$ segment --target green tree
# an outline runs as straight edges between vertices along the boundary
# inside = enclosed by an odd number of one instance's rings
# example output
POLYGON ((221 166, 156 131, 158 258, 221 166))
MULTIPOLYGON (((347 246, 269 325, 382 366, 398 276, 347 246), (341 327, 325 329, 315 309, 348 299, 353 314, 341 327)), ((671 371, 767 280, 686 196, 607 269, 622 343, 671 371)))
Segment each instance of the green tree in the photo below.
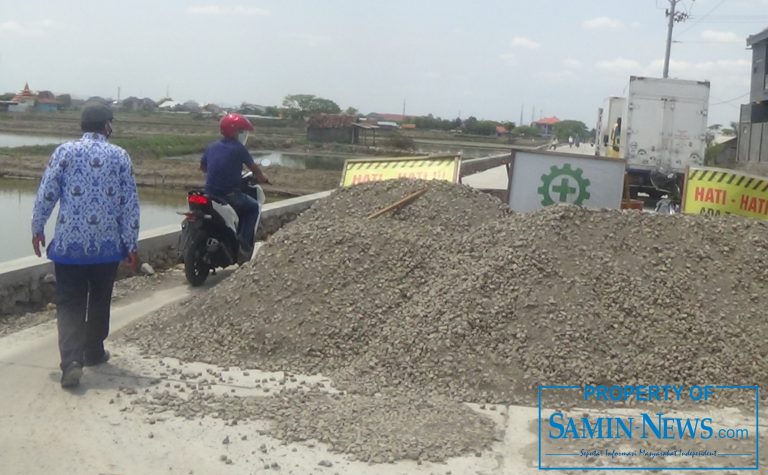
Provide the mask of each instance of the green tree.
POLYGON ((470 117, 463 121, 462 126, 463 129, 468 132, 476 127, 478 120, 475 116, 471 116, 470 117))
POLYGON ((268 106, 264 108, 266 109, 264 114, 269 117, 279 117, 280 115, 279 109, 275 106, 268 106))
POLYGON ((555 124, 553 128, 554 134, 560 141, 567 141, 569 137, 573 137, 574 141, 578 137, 583 139, 587 137, 589 133, 589 130, 583 122, 574 120, 565 120, 555 124))
POLYGON ((339 113, 341 110, 337 104, 331 100, 306 94, 298 94, 296 95, 289 95, 284 98, 282 105, 287 111, 288 116, 294 119, 303 119, 310 115, 320 113, 339 113))
POLYGON ((347 108, 344 113, 347 115, 350 115, 357 116, 359 113, 358 109, 355 108, 350 106, 350 107, 347 108))
POLYGON ((518 137, 534 137, 539 136, 539 131, 536 127, 528 126, 520 126, 513 129, 512 134, 518 137))
POLYGON ((412 122, 415 124, 418 129, 427 130, 450 130, 452 127, 453 129, 451 121, 445 120, 438 117, 437 118, 430 114, 428 115, 414 118, 412 122))
POLYGON ((486 136, 495 135, 496 131, 497 122, 493 121, 483 120, 477 120, 469 125, 465 124, 466 131, 471 134, 480 135, 486 136))

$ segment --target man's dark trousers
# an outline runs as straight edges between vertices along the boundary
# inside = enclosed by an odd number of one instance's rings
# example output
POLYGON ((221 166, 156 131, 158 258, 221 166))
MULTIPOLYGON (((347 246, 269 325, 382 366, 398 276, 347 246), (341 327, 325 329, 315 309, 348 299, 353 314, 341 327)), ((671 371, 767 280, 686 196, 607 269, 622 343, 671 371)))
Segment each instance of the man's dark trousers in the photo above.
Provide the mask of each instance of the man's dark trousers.
POLYGON ((110 263, 87 265, 77 265, 55 264, 57 319, 62 371, 73 361, 83 364, 85 358, 100 359, 104 353, 103 343, 109 333, 110 310, 112 291, 119 262, 110 263))
POLYGON ((235 210, 238 215, 240 221, 239 226, 239 233, 238 237, 242 248, 246 250, 252 249, 254 244, 255 229, 259 216, 260 210, 260 206, 258 201, 252 197, 240 191, 227 195, 226 199, 235 210))

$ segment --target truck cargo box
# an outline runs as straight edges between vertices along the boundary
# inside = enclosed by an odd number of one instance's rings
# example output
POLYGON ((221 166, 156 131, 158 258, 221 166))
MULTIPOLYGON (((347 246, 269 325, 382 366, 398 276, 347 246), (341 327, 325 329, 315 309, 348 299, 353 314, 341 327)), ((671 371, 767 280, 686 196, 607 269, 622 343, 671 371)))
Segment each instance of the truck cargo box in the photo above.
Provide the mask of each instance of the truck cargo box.
POLYGON ((710 85, 708 81, 651 78, 631 76, 629 85, 626 116, 623 122, 621 142, 622 154, 627 160, 629 170, 673 172, 683 173, 688 166, 698 166, 703 165, 706 147, 707 120, 710 85))

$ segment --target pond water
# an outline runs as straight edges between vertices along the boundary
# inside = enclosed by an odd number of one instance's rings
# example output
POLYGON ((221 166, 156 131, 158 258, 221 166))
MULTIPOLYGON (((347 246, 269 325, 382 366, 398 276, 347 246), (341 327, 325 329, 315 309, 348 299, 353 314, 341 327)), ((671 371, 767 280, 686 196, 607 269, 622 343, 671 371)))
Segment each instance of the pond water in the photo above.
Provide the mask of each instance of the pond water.
MULTIPOLYGON (((0 250, 0 262, 33 255, 31 244, 31 216, 38 185, 38 181, 7 179, 0 178, 0 221, 4 229, 10 230, 4 233, 0 250)), ((144 188, 139 188, 141 208, 141 230, 147 230, 171 224, 180 224, 182 217, 174 213, 187 209, 186 195, 183 190, 168 191, 144 188)), ((45 232, 47 241, 53 238, 55 218, 59 209, 55 209, 48 221, 45 232)))
POLYGON ((75 137, 65 136, 43 136, 5 133, 0 132, 0 147, 14 147, 38 145, 59 144, 74 138, 75 137))

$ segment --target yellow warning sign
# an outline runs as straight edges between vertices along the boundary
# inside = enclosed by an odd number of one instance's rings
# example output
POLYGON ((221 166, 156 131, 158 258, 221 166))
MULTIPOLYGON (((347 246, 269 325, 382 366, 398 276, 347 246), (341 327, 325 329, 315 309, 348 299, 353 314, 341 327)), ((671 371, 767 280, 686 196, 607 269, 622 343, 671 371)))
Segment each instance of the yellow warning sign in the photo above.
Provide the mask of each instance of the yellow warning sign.
POLYGON ((683 212, 687 214, 708 214, 715 215, 734 214, 768 221, 768 178, 745 174, 723 169, 715 168, 691 167, 687 174, 683 207, 683 212))
POLYGON ((343 187, 374 181, 381 181, 400 178, 409 178, 429 180, 443 180, 457 183, 459 172, 459 156, 430 156, 428 157, 408 157, 346 160, 344 167, 341 183, 343 187))

